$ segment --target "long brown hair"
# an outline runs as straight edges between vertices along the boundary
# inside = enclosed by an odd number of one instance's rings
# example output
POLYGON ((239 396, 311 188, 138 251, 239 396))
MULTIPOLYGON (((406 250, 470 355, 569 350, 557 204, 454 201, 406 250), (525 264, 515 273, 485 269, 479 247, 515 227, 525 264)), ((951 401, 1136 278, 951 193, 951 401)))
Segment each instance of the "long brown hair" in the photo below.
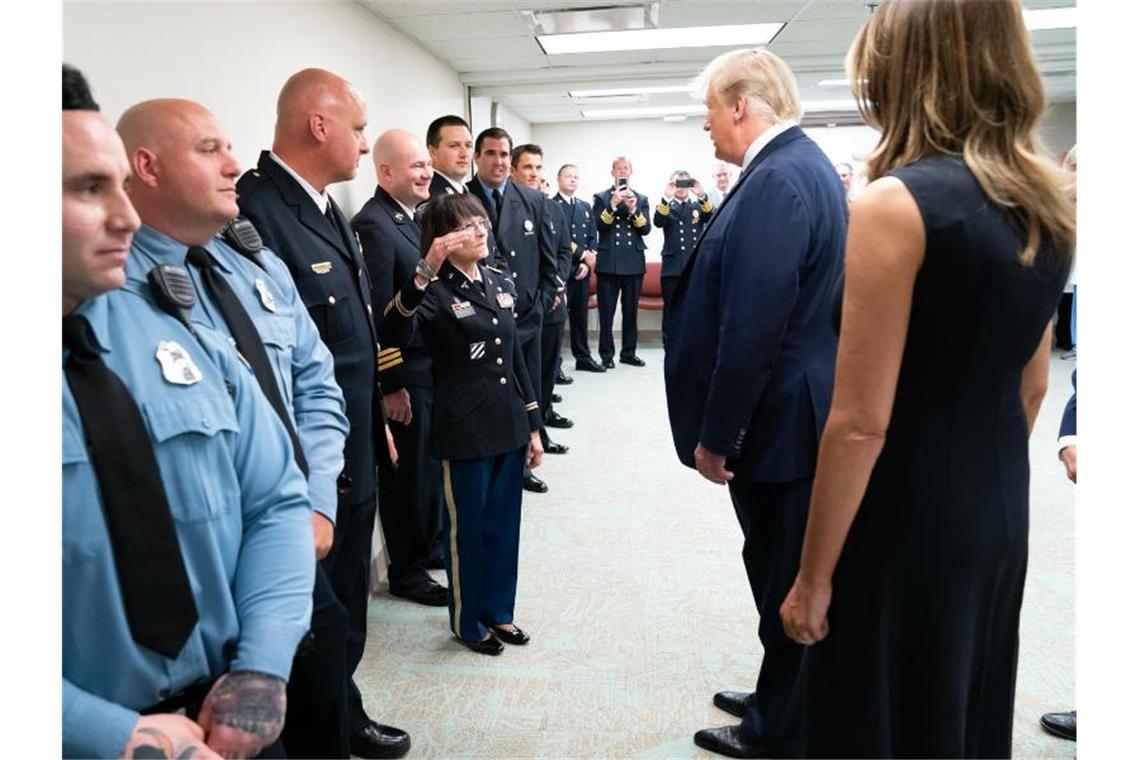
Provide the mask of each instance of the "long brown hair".
POLYGON ((1010 210, 1023 229, 1026 241, 1019 258, 1026 265, 1031 264, 1046 237, 1065 261, 1072 255, 1076 222, 1072 183, 1046 154, 1037 128, 1046 103, 1043 83, 1032 56, 1019 2, 1008 0, 885 0, 857 35, 847 57, 847 72, 863 118, 883 133, 867 161, 868 179, 873 181, 891 170, 935 154, 961 155, 988 197, 995 203, 1010 210))

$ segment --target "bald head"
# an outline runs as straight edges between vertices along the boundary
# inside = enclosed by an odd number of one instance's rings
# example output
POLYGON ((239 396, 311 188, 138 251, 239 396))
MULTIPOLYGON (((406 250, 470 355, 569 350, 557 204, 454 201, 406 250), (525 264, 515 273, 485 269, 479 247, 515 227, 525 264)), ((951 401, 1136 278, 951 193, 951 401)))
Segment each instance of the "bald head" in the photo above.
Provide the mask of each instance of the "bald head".
POLYGON ((360 156, 368 152, 364 131, 367 121, 366 105, 357 90, 343 78, 323 69, 309 68, 293 74, 284 84, 278 98, 273 152, 319 191, 332 183, 352 179, 355 175, 360 156))
POLYGON ((241 167, 232 154, 229 139, 210 111, 194 101, 174 99, 156 99, 142 102, 128 109, 119 120, 117 128, 126 148, 133 176, 128 192, 144 223, 186 245, 202 245, 238 214, 236 186, 241 167))
POLYGON ((432 164, 426 146, 417 136, 403 129, 390 129, 380 135, 373 148, 373 160, 376 170, 377 184, 393 197, 413 210, 419 203, 428 199, 432 174, 432 164))

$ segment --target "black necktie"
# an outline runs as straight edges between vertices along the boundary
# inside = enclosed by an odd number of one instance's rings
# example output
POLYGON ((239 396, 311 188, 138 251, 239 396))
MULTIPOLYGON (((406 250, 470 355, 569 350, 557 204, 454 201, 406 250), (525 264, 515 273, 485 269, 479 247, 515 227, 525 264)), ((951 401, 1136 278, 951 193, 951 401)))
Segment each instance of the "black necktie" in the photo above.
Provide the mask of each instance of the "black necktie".
POLYGON ((329 198, 325 212, 325 216, 330 223, 338 239, 344 244, 348 246, 347 250, 351 251, 351 242, 345 236, 334 210, 334 206, 331 198, 329 198))
POLYGON ((295 460, 302 473, 308 477, 308 468, 298 436, 290 419, 283 400, 262 339, 246 310, 223 276, 215 270, 215 261, 206 249, 193 245, 188 252, 188 261, 200 271, 209 295, 222 314, 238 350, 250 365, 261 389, 287 430, 293 447, 295 460))
POLYGON ((96 347, 89 322, 83 317, 75 315, 63 318, 63 342, 71 352, 65 364, 65 376, 79 411, 102 500, 102 505, 129 628, 135 642, 170 659, 176 658, 197 623, 198 615, 150 435, 136 403, 121 379, 103 363, 96 347))
POLYGON ((500 214, 501 216, 501 211, 503 198, 502 194, 498 188, 494 188, 492 194, 495 210, 495 218, 494 222, 496 227, 497 227, 500 214))

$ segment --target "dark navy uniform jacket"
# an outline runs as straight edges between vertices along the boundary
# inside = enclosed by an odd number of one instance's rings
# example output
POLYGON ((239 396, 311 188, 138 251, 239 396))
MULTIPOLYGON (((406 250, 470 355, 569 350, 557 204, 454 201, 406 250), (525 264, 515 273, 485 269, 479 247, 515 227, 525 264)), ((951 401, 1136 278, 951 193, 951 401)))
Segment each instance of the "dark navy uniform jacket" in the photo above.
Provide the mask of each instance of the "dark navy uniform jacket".
POLYGON ((597 250, 598 240, 598 232, 595 225, 593 213, 589 204, 579 198, 572 198, 569 204, 559 192, 552 196, 552 200, 560 206, 569 224, 572 248, 578 262, 574 263, 571 272, 576 271, 579 262, 583 253, 588 250, 597 250))
POLYGON ((644 238, 650 231, 648 197, 635 192, 636 200, 635 212, 631 214, 623 203, 616 211, 611 208, 610 202, 614 188, 608 188, 594 195, 593 212, 598 233, 596 271, 600 274, 627 275, 639 275, 645 272, 645 246, 644 238))
MULTIPOLYGON (((420 231, 417 222, 379 185, 374 195, 352 219, 351 225, 357 236, 372 283, 372 311, 379 332, 383 310, 405 283, 413 277, 416 266, 420 259, 420 231)), ((432 387, 432 368, 430 354, 420 342, 405 347, 386 345, 381 349, 378 364, 380 382, 386 394, 411 385, 428 388, 432 387)))
POLYGON ((568 315, 565 291, 566 286, 581 260, 581 252, 573 245, 569 225, 563 212, 563 207, 556 203, 552 199, 544 197, 549 225, 550 245, 557 252, 558 265, 557 276, 559 280, 559 306, 544 315, 544 322, 551 324, 564 322, 568 315))
POLYGON ((420 335, 432 354, 435 379, 435 400, 432 425, 432 455, 444 461, 489 457, 514 451, 527 444, 531 431, 539 430, 540 422, 537 399, 523 357, 515 323, 512 278, 479 264, 482 281, 472 281, 446 260, 435 277, 422 292, 411 278, 386 308, 381 324, 385 344, 404 346, 420 335))
POLYGON ((433 175, 429 188, 429 196, 432 198, 442 195, 458 194, 459 193, 449 180, 436 170, 433 175))
POLYGON ((679 277, 696 246, 696 242, 713 213, 714 207, 711 201, 707 198, 702 202, 695 200, 691 194, 685 201, 674 198, 666 203, 663 197, 656 207, 653 217, 654 226, 662 228, 665 240, 662 251, 662 277, 679 277))
POLYGON ((682 274, 665 316, 670 345, 665 357, 666 396, 675 447, 681 462, 693 468, 696 444, 728 457, 727 468, 743 481, 785 482, 813 475, 819 438, 830 406, 838 338, 831 321, 833 290, 842 272, 848 210, 842 186, 830 161, 801 128, 793 126, 770 141, 746 168, 710 222, 682 274))
MULTIPOLYGON (((490 252, 489 263, 498 268, 510 272, 517 292, 517 314, 520 322, 531 323, 535 308, 542 315, 548 310, 559 287, 557 253, 551 245, 552 237, 544 232, 550 225, 543 195, 529 188, 521 187, 508 178, 504 186, 501 217, 495 225, 494 235, 487 241, 490 252)), ((468 190, 483 202, 490 219, 495 220, 494 204, 477 178, 467 182, 468 190)))
POLYGON ((340 498, 354 504, 365 500, 376 491, 376 452, 386 452, 383 405, 380 401, 377 373, 378 345, 372 317, 372 300, 370 283, 359 248, 347 219, 330 197, 330 203, 337 222, 335 229, 304 189, 265 151, 261 152, 257 168, 247 171, 238 182, 239 204, 242 214, 254 224, 264 241, 288 267, 304 303, 334 359, 336 381, 344 393, 350 429, 345 448, 345 468, 340 481, 340 498))

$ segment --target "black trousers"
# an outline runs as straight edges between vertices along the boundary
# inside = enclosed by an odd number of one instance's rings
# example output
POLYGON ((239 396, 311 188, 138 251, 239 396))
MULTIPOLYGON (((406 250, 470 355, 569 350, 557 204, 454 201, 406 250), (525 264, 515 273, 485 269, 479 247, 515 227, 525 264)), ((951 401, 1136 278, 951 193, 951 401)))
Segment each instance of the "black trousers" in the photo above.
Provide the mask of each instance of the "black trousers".
POLYGON ((335 595, 347 612, 347 626, 344 675, 347 692, 347 711, 349 734, 355 733, 366 724, 368 718, 364 710, 360 692, 351 678, 363 655, 366 633, 366 624, 369 589, 372 530, 377 511, 377 496, 373 494, 358 503, 343 502, 339 503, 333 546, 329 554, 322 562, 335 595))
POLYGON ((664 304, 664 309, 662 313, 662 342, 664 347, 667 341, 667 321, 664 316, 668 311, 676 288, 680 278, 679 276, 661 276, 661 282, 662 296, 664 304))
POLYGON ((764 652, 755 690, 740 727, 747 740, 798 751, 800 746, 804 703, 804 670, 805 648, 788 638, 783 630, 779 609, 798 572, 802 542, 810 501, 812 478, 783 483, 770 483, 731 481, 728 488, 744 535, 743 558, 754 601, 760 617, 759 638, 764 652))
POLYGON ((347 711, 347 690, 345 658, 348 623, 347 611, 337 598, 323 566, 318 562, 313 597, 313 610, 310 631, 302 641, 294 660, 287 690, 287 713, 281 740, 287 756, 299 758, 349 758, 349 729, 347 711))
POLYGON ((432 544, 442 525, 442 466, 430 453, 431 424, 434 393, 431 388, 408 386, 413 420, 407 425, 391 421, 390 426, 399 454, 399 468, 380 467, 379 490, 382 495, 378 506, 381 524, 389 557, 388 578, 390 588, 399 590, 415 588, 431 580, 426 568, 432 544))
POLYGON ((543 418, 553 410, 552 396, 554 391, 555 381, 558 372, 565 327, 565 318, 557 321, 548 321, 544 323, 541 338, 541 374, 540 411, 543 418))
POLYGON ((571 351, 575 359, 592 359, 588 341, 588 324, 589 276, 581 280, 573 280, 567 285, 568 311, 568 319, 570 327, 571 351))
POLYGON ((597 278, 597 290, 599 313, 599 354, 603 360, 612 359, 615 353, 613 334, 613 323, 619 297, 622 311, 622 336, 621 357, 629 357, 636 354, 638 302, 642 286, 643 275, 615 275, 598 273, 597 278))

